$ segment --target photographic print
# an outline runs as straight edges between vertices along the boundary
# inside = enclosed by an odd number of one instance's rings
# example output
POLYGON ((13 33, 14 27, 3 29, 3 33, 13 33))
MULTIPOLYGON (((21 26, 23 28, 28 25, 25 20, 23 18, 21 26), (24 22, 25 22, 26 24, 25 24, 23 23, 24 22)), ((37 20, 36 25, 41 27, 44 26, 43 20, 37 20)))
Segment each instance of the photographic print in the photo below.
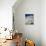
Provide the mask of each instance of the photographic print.
POLYGON ((34 23, 34 14, 25 14, 25 24, 28 25, 33 25, 34 23))

